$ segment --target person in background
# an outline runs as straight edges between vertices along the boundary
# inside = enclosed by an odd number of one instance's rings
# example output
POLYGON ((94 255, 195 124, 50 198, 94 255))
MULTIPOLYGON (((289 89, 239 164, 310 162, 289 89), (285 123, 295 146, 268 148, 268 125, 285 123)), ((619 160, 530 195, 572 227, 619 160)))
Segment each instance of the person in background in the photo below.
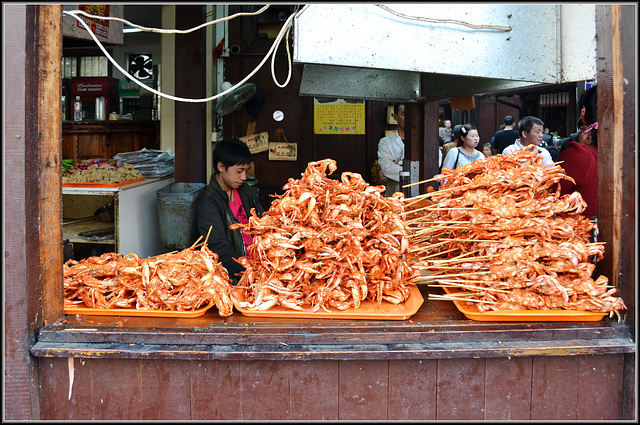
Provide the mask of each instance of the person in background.
POLYGON ((553 136, 550 132, 548 127, 544 126, 543 136, 543 140, 541 144, 541 146, 552 146, 553 144, 552 142, 553 136))
POLYGON ((485 158, 483 153, 476 149, 480 140, 480 137, 477 129, 468 124, 466 124, 460 128, 460 135, 457 147, 450 149, 443 162, 442 168, 456 169, 458 167, 469 164, 476 160, 485 158))
POLYGON ((452 141, 448 143, 447 143, 443 146, 442 151, 443 158, 445 158, 449 151, 450 150, 458 145, 460 130, 463 125, 459 124, 455 126, 454 127, 452 131, 452 141))
POLYGON ((560 138, 557 144, 559 154, 568 146, 569 141, 579 142, 579 137, 583 130, 587 128, 587 125, 583 124, 580 118, 576 127, 578 131, 574 133, 571 133, 569 137, 564 138, 560 138))
POLYGON ((196 211, 196 222, 199 235, 206 238, 211 227, 211 232, 207 241, 207 246, 218 255, 220 262, 227 270, 235 286, 240 278, 237 274, 244 272, 245 268, 233 259, 248 255, 246 249, 252 244, 252 236, 243 232, 239 229, 231 230, 229 226, 235 223, 247 223, 253 208, 259 217, 264 213, 264 209, 259 202, 258 196, 259 190, 245 183, 252 158, 250 151, 246 144, 237 139, 226 139, 219 142, 216 146, 213 153, 214 172, 208 185, 198 203, 196 211))
POLYGON ((440 146, 444 146, 444 144, 451 142, 453 134, 452 135, 451 121, 447 119, 447 120, 444 121, 444 127, 439 128, 439 142, 440 146))
MULTIPOLYGON (((496 152, 495 151, 495 133, 492 137, 490 142, 492 151, 496 152)), ((504 130, 505 126, 504 124, 501 124, 499 128, 499 131, 504 130)))
POLYGON ((498 154, 503 153, 504 149, 508 146, 514 143, 515 141, 520 135, 517 129, 514 128, 515 124, 515 120, 511 115, 507 115, 504 119, 504 129, 496 132, 494 136, 494 151, 498 154))
POLYGON ((526 146, 533 145, 535 146, 534 150, 538 152, 538 156, 542 157, 542 164, 546 166, 552 165, 553 161, 551 155, 548 150, 540 147, 544 133, 543 130, 544 124, 542 120, 536 117, 531 116, 527 116, 519 122, 518 126, 520 138, 515 140, 514 144, 508 146, 503 150, 503 154, 506 155, 513 153, 522 149, 526 146))
POLYGON ((482 153, 484 154, 485 158, 490 156, 494 155, 493 149, 491 143, 492 142, 487 142, 483 144, 482 149, 482 153))
POLYGON ((405 105, 401 103, 395 103, 394 107, 393 116, 397 123, 397 127, 395 132, 389 136, 380 139, 377 152, 378 162, 382 174, 387 180, 385 188, 384 196, 390 197, 393 193, 401 191, 399 183, 399 173, 403 170, 402 163, 404 158, 405 150, 404 140, 405 134, 405 105))
POLYGON ((591 219, 597 216, 598 157, 597 138, 598 123, 597 119, 597 87, 593 86, 584 92, 584 106, 580 109, 582 122, 584 126, 579 135, 579 141, 569 141, 567 147, 560 153, 558 158, 567 175, 575 180, 575 184, 568 180, 560 180, 560 193, 564 195, 578 191, 587 205, 582 214, 591 219))

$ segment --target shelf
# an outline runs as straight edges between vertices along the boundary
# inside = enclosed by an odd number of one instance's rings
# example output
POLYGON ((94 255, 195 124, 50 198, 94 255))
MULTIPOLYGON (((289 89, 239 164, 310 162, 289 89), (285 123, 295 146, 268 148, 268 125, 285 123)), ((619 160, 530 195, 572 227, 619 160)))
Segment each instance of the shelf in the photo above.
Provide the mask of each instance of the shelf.
POLYGON ((115 245, 115 235, 113 240, 96 241, 90 240, 76 235, 79 233, 106 229, 114 227, 114 223, 108 223, 102 222, 96 218, 95 219, 74 223, 63 225, 63 239, 67 239, 72 243, 108 244, 115 245))

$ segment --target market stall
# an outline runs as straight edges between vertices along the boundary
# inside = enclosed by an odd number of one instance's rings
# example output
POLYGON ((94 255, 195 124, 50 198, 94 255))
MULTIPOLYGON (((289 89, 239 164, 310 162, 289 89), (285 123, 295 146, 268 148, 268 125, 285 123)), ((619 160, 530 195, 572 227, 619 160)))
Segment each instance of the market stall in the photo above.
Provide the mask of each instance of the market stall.
MULTIPOLYGON (((430 295, 444 295, 444 289, 419 284, 408 300, 423 299, 419 307, 402 318, 260 317, 243 314, 236 308, 231 315, 220 315, 216 305, 196 317, 156 317, 106 314, 96 315, 65 313, 62 250, 62 188, 58 164, 61 135, 59 112, 51 114, 49 105, 59 104, 59 76, 43 51, 55 52, 59 32, 52 23, 60 18, 59 6, 16 7, 8 12, 9 33, 28 36, 7 42, 8 55, 23 58, 8 69, 7 75, 24 75, 33 85, 12 84, 5 136, 9 161, 13 160, 14 172, 7 175, 7 236, 5 298, 6 314, 6 417, 11 419, 70 420, 510 420, 635 420, 635 258, 628 262, 627 253, 635 252, 635 171, 635 159, 621 154, 634 149, 635 101, 622 87, 623 76, 635 86, 633 54, 617 56, 620 52, 635 51, 635 39, 620 35, 619 28, 633 26, 633 14, 616 5, 597 6, 598 53, 609 66, 598 67, 601 117, 601 166, 609 170, 599 186, 599 224, 606 249, 601 268, 626 302, 626 316, 594 320, 472 320, 451 301, 429 300, 430 295)), ((430 110, 428 106, 411 106, 416 116, 430 110)))

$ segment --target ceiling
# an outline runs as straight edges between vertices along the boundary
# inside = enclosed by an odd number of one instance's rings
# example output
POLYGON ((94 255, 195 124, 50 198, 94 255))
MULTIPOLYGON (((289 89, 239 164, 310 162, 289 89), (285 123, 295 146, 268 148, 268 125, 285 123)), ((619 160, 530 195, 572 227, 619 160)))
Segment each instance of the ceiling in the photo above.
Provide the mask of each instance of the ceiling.
POLYGON ((162 9, 163 5, 153 5, 149 4, 139 5, 124 4, 124 19, 130 22, 141 26, 157 28, 161 28, 162 9))

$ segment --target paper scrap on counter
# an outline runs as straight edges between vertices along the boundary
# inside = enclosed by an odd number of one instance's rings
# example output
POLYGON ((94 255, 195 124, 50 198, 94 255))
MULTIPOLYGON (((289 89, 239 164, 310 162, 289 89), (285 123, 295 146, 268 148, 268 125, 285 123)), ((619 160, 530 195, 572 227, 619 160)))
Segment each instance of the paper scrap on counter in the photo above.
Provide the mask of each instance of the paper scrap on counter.
POLYGON ((269 160, 293 161, 297 161, 297 143, 275 142, 271 142, 269 145, 269 160))
POLYGON ((248 136, 238 138, 248 146, 251 153, 254 154, 265 151, 269 150, 269 137, 268 132, 261 132, 261 133, 248 136))

